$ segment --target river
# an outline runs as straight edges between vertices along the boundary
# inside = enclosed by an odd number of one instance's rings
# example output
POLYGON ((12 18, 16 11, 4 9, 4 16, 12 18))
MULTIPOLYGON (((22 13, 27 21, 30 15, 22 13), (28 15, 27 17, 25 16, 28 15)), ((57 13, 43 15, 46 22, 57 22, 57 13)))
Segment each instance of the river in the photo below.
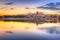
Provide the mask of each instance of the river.
MULTIPOLYGON (((13 22, 13 21, 8 21, 8 22, 7 21, 0 21, 0 39, 8 40, 8 39, 11 39, 12 40, 12 39, 31 39, 32 40, 32 39, 42 39, 43 40, 45 39, 46 40, 50 39, 50 40, 54 40, 57 39, 60 40, 60 34, 53 34, 53 33, 51 34, 49 32, 46 32, 46 28, 55 27, 56 26, 56 27, 60 27, 60 23, 44 23, 44 24, 38 24, 37 26, 36 23, 28 23, 28 22, 13 22), (45 28, 45 30, 39 28, 45 28), (43 38, 44 38, 44 39, 43 38)), ((59 31, 60 32, 60 31, 59 31)))

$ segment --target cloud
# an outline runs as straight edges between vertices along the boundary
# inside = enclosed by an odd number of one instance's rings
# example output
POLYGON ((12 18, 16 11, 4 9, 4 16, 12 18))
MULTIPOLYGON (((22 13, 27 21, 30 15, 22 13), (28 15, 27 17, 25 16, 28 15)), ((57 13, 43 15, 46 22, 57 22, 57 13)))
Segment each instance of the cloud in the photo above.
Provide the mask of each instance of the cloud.
POLYGON ((50 3, 43 6, 37 7, 38 8, 46 9, 53 10, 60 10, 60 2, 53 2, 55 3, 50 3))
POLYGON ((13 2, 9 2, 5 3, 5 5, 11 5, 15 3, 13 2))
POLYGON ((36 8, 25 7, 25 9, 34 9, 36 8))

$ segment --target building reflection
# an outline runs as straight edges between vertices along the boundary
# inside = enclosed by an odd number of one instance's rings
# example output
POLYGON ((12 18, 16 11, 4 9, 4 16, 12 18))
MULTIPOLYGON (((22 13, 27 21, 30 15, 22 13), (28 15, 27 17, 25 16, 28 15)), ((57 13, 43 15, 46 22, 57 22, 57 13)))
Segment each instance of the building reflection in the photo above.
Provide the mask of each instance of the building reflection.
POLYGON ((36 23, 38 26, 38 24, 47 23, 60 23, 60 15, 58 14, 45 14, 42 12, 38 12, 37 10, 37 12, 33 14, 31 13, 24 15, 12 15, 14 16, 8 15, 0 16, 0 20, 7 21, 17 21, 20 22, 18 21, 23 22, 29 22, 36 23))

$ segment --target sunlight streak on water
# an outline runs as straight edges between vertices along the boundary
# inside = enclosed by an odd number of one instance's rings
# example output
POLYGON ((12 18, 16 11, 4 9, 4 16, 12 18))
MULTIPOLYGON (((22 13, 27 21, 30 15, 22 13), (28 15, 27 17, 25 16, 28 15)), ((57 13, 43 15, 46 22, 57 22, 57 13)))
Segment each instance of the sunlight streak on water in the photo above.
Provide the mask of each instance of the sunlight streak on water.
MULTIPOLYGON (((49 34, 49 33, 43 30, 37 30, 37 28, 49 28, 49 27, 59 26, 60 27, 60 23, 44 23, 44 24, 39 24, 38 26, 35 24, 34 23, 27 23, 27 22, 12 22, 11 20, 10 22, 4 22, 4 21, 0 21, 0 37, 5 37, 6 36, 8 37, 8 36, 14 37, 15 35, 16 37, 18 36, 18 37, 22 35, 24 36, 24 35, 28 37, 28 36, 32 36, 33 35, 33 36, 42 36, 45 37, 45 36, 50 36, 51 37, 51 36, 57 36, 56 34, 49 34)), ((58 36, 59 36, 59 35, 58 36)))

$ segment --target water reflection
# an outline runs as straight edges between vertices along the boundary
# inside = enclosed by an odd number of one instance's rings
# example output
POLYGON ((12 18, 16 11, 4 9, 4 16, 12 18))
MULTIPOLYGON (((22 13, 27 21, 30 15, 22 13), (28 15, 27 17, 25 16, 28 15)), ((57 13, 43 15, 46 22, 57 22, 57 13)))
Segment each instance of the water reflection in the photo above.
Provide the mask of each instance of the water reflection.
POLYGON ((47 27, 43 28, 36 28, 39 30, 43 30, 47 32, 47 33, 54 34, 60 34, 60 26, 54 26, 50 27, 46 28, 47 27))
POLYGON ((0 33, 1 35, 0 35, 0 38, 3 38, 3 39, 11 39, 12 40, 12 39, 41 39, 44 40, 44 39, 48 40, 48 39, 53 39, 54 40, 54 39, 58 39, 59 40, 60 39, 60 34, 50 34, 50 33, 54 33, 55 32, 55 30, 59 30, 59 31, 56 32, 59 32, 60 30, 57 27, 60 27, 60 23, 53 23, 51 24, 51 23, 40 24, 38 26, 35 24, 34 23, 27 23, 27 22, 12 22, 11 20, 10 22, 4 22, 4 21, 0 21, 0 33), (56 29, 54 29, 56 27, 56 29), (54 32, 53 29, 54 29, 54 32), (37 29, 39 29, 37 30, 37 29), (43 39, 43 38, 45 38, 43 39), (52 30, 52 31, 51 31, 52 30), (10 35, 11 34, 11 35, 10 35))
POLYGON ((7 33, 14 33, 11 31, 4 31, 7 33))

